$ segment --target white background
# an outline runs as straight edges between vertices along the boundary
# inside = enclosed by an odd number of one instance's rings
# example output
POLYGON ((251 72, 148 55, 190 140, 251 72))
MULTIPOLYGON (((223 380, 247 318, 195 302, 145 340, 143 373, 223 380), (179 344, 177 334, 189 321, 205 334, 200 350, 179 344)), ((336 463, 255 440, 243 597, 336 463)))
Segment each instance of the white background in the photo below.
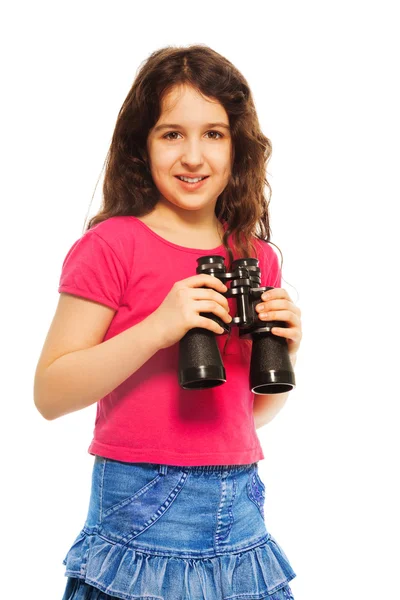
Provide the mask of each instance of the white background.
POLYGON ((290 584, 296 600, 399 598, 399 385, 398 226, 399 182, 399 20, 395 16, 396 2, 222 2, 114 2, 13 2, 1 10, 2 89, 1 100, 2 201, 2 401, 1 443, 2 447, 2 597, 61 600, 66 582, 62 560, 86 519, 93 457, 87 453, 93 430, 96 405, 53 421, 46 421, 33 406, 34 371, 58 301, 58 282, 65 253, 82 234, 86 218, 96 213, 101 200, 102 169, 118 113, 141 62, 157 47, 205 43, 225 56, 243 72, 253 92, 262 130, 272 140, 273 152, 267 174, 272 187, 271 210, 272 241, 283 251, 283 285, 302 311, 303 338, 296 367, 297 387, 276 419, 258 431, 266 458, 260 464, 260 474, 266 485, 266 525, 287 553, 297 576, 290 584))

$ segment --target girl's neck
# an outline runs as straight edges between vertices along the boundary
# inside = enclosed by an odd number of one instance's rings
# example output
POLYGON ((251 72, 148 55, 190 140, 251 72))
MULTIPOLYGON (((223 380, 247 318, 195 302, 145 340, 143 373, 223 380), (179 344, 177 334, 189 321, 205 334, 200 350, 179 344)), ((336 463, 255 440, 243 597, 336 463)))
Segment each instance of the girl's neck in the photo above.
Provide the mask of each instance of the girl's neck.
POLYGON ((153 210, 152 212, 138 218, 157 234, 171 242, 182 246, 207 249, 210 248, 215 248, 222 244, 224 229, 223 225, 215 217, 215 221, 211 224, 202 226, 198 224, 191 226, 186 223, 181 223, 177 222, 173 225, 170 220, 162 217, 159 211, 153 210))
POLYGON ((154 208, 152 212, 147 215, 153 222, 163 224, 163 226, 172 230, 190 233, 202 232, 207 235, 220 231, 222 227, 214 212, 208 215, 199 216, 199 213, 192 211, 186 211, 180 214, 177 210, 171 209, 170 206, 166 206, 163 202, 159 201, 154 208))

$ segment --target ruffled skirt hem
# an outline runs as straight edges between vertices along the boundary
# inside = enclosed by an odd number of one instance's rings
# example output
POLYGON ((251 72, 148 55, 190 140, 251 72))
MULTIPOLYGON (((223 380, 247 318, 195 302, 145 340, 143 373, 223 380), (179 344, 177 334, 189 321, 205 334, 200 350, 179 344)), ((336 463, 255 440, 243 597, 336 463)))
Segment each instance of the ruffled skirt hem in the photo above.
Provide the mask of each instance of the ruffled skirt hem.
POLYGON ((215 600, 284 600, 293 598, 288 583, 296 576, 283 550, 270 532, 260 544, 250 549, 203 558, 186 558, 154 554, 116 543, 111 543, 95 533, 89 533, 82 529, 62 563, 66 566, 65 576, 79 579, 110 596, 127 600, 203 600, 211 598, 215 600))

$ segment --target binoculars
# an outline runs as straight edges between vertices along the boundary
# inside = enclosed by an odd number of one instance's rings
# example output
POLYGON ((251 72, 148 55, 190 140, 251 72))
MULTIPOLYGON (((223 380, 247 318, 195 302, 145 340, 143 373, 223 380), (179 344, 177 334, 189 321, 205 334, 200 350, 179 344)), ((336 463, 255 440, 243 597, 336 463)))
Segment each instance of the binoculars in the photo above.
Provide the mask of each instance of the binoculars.
MULTIPOLYGON (((239 338, 252 339, 252 346, 249 379, 249 389, 256 394, 271 394, 282 393, 292 390, 295 386, 295 377, 288 351, 286 338, 274 335, 271 331, 272 327, 289 327, 285 321, 261 321, 255 308, 260 301, 262 293, 274 287, 259 287, 261 281, 258 258, 244 258, 233 261, 231 272, 226 272, 224 257, 217 255, 208 255, 197 259, 196 274, 206 273, 216 277, 224 283, 231 281, 230 289, 222 295, 236 299, 237 312, 229 325, 212 313, 201 313, 201 315, 212 319, 222 327, 225 333, 230 331, 231 326, 239 326, 239 338)), ((179 342, 179 385, 184 389, 204 389, 218 386, 226 382, 226 374, 214 332, 198 326, 189 330, 179 342)))

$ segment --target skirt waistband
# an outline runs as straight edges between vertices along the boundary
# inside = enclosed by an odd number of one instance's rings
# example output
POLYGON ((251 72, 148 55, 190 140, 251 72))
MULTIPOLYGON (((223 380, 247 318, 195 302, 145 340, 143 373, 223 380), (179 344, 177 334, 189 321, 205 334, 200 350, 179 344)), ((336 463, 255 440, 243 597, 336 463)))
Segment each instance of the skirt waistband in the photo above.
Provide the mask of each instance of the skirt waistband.
POLYGON ((248 469, 258 464, 257 462, 249 464, 241 465, 211 465, 189 466, 180 466, 161 464, 153 464, 154 466, 158 466, 158 472, 163 475, 167 474, 169 470, 178 470, 188 472, 198 472, 196 471, 205 472, 230 472, 228 473, 236 472, 248 469))

